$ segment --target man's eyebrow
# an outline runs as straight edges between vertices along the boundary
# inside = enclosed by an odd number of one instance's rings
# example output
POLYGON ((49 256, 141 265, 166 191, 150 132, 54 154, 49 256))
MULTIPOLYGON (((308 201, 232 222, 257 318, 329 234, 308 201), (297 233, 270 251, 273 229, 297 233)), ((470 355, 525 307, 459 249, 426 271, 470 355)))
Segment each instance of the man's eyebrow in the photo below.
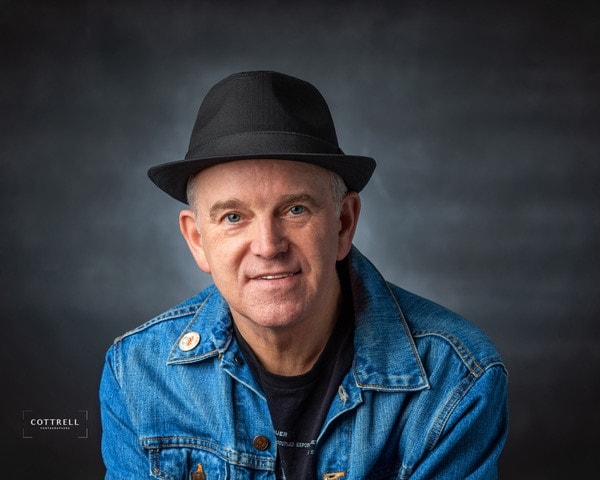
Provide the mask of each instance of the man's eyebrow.
POLYGON ((319 206, 318 202, 316 201, 314 197, 307 193, 299 193, 297 194, 291 194, 285 195, 281 198, 280 203, 283 204, 306 203, 315 206, 319 206))
POLYGON ((209 215, 211 220, 215 220, 219 212, 226 210, 233 210, 241 208, 242 204, 241 200, 234 198, 226 200, 217 202, 212 205, 209 211, 209 215))

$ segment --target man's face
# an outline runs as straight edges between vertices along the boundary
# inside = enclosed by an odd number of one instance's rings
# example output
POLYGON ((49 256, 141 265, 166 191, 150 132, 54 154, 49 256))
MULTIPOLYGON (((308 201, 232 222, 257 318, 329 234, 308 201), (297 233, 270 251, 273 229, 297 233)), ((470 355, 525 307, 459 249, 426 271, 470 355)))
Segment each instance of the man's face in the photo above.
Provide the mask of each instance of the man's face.
POLYGON ((343 200, 341 216, 336 214, 329 173, 320 167, 298 162, 277 160, 243 160, 216 165, 201 172, 194 179, 196 192, 192 211, 182 211, 180 218, 182 231, 200 268, 211 275, 216 285, 230 306, 234 319, 250 323, 256 327, 277 328, 313 322, 337 305, 339 286, 335 267, 336 261, 345 257, 350 248, 360 205, 357 194, 351 193, 343 200))

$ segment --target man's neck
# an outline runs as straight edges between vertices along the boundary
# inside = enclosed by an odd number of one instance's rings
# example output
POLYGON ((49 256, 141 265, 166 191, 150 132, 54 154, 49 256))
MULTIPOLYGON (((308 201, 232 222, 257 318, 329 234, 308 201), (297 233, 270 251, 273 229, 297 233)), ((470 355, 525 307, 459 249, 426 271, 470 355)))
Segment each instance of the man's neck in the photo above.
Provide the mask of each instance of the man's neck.
POLYGON ((335 327, 341 308, 341 291, 327 313, 317 318, 312 318, 290 327, 282 327, 270 329, 257 327, 247 320, 233 318, 239 332, 250 347, 261 364, 268 372, 284 376, 297 376, 308 372, 316 362, 323 351, 335 327))

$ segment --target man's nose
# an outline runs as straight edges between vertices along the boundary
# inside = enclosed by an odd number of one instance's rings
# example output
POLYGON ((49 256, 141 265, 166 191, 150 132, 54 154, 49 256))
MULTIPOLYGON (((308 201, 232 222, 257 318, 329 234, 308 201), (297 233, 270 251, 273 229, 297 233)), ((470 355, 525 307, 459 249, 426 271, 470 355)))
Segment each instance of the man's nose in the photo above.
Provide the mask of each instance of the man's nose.
POLYGON ((252 243, 251 248, 253 253, 264 258, 269 259, 273 258, 282 253, 286 252, 289 244, 282 227, 275 218, 255 218, 252 232, 252 243))

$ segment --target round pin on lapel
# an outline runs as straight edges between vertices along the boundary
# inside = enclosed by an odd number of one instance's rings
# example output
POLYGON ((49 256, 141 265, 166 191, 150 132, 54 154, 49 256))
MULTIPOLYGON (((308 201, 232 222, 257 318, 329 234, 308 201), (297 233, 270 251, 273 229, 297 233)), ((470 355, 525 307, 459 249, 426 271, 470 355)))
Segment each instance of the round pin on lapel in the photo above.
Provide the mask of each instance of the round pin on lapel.
POLYGON ((198 345, 200 341, 200 334, 194 331, 191 331, 182 336, 179 342, 179 349, 185 352, 189 351, 193 349, 198 345))

